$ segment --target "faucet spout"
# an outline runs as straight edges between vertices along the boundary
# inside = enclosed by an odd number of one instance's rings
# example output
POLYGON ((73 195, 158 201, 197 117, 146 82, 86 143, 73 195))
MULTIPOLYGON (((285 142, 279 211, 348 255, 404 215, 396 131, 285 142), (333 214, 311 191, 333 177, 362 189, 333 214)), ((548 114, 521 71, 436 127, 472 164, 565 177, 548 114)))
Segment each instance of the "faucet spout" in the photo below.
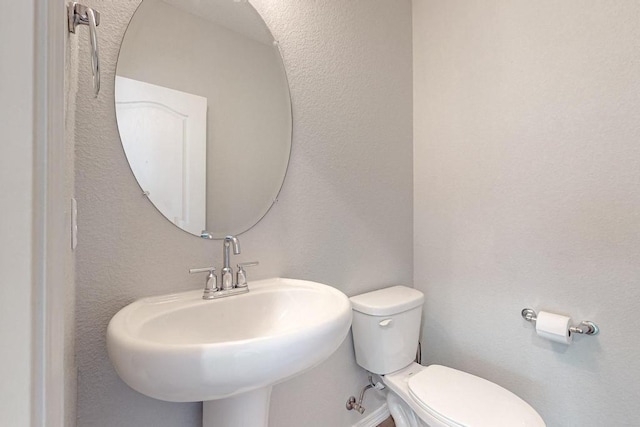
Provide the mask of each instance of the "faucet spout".
POLYGON ((233 253, 236 255, 240 254, 240 247, 238 239, 234 236, 227 236, 224 238, 223 249, 223 267, 221 272, 222 290, 228 290, 234 288, 233 277, 233 271, 230 265, 230 248, 233 244, 233 253))
POLYGON ((241 253, 239 241, 235 236, 227 236, 224 238, 223 251, 223 268, 230 268, 230 247, 233 243, 233 252, 236 256, 241 253))

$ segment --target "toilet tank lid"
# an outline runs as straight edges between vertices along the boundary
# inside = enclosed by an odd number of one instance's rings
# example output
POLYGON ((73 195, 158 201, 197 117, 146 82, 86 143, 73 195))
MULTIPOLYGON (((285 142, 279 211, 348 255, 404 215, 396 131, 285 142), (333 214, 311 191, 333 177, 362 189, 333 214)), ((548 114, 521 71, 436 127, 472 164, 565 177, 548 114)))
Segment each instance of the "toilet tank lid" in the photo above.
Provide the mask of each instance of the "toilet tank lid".
POLYGON ((350 298, 353 310, 370 315, 381 316, 397 314, 420 306, 424 303, 424 297, 423 293, 415 289, 404 286, 398 285, 354 296, 350 298))

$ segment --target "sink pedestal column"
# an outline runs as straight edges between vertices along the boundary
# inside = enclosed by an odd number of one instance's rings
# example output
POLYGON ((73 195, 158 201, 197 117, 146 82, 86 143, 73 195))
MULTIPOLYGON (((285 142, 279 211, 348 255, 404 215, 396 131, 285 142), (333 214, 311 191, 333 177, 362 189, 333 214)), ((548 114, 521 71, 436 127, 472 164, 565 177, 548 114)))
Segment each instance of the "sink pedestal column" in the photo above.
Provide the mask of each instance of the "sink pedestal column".
POLYGON ((254 427, 267 427, 268 423, 269 409, 272 386, 261 388, 231 397, 222 399, 203 402, 203 427, 237 427, 241 426, 254 427))

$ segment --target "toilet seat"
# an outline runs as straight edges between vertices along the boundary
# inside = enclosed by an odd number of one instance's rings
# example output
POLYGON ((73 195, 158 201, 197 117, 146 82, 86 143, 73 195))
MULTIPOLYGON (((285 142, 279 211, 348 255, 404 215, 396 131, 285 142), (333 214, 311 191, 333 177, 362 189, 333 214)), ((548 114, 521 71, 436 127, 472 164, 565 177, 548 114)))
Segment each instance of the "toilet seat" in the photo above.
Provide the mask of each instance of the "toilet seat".
POLYGON ((536 411, 524 401, 511 392, 485 379, 454 369, 438 365, 430 365, 409 378, 407 383, 410 396, 422 409, 448 425, 454 427, 544 427, 545 423, 536 411))
POLYGON ((390 411, 399 418, 398 427, 545 427, 545 423, 533 408, 514 394, 499 386, 481 378, 447 367, 436 365, 426 367, 414 362, 420 331, 424 295, 418 290, 402 286, 394 286, 351 297, 353 311, 352 332, 356 361, 362 367, 368 371, 382 376, 383 382, 388 389, 387 402, 390 411))

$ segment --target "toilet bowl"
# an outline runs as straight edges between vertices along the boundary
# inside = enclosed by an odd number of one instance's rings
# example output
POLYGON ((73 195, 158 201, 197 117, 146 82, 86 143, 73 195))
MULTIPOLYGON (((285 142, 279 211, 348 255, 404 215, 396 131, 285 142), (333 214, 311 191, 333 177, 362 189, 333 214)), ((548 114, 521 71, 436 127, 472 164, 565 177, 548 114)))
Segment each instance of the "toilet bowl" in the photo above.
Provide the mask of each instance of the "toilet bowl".
POLYGON ((396 286, 351 297, 353 313, 352 330, 357 363, 365 369, 381 376, 387 389, 387 404, 397 427, 545 427, 544 421, 532 407, 513 393, 489 381, 465 372, 439 365, 423 366, 414 362, 418 341, 422 307, 425 298, 421 292, 404 286, 396 286))

